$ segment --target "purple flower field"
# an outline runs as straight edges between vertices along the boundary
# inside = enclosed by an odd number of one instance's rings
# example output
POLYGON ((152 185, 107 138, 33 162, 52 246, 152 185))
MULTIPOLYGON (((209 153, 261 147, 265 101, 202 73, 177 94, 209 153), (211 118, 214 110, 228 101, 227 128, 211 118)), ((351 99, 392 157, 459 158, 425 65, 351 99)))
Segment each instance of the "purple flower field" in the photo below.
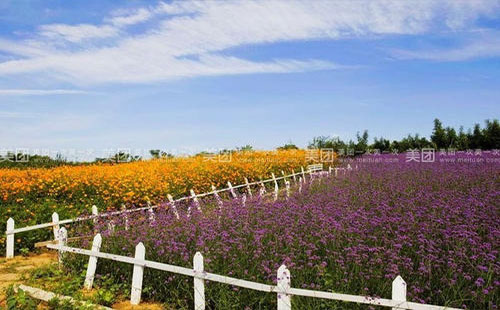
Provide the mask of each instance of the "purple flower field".
MULTIPOLYGON (((132 256, 136 243, 142 241, 146 247, 146 259, 191 267, 194 253, 199 250, 205 256, 205 270, 238 278, 275 284, 277 268, 284 263, 290 269, 293 287, 391 298, 391 281, 400 274, 408 283, 408 301, 473 309, 497 309, 500 297, 499 261, 500 235, 500 166, 499 162, 423 163, 405 163, 404 158, 397 163, 367 163, 346 175, 322 180, 293 193, 289 200, 280 199, 276 202, 258 198, 249 200, 243 206, 240 199, 226 202, 220 211, 213 200, 202 202, 203 213, 196 212, 189 218, 183 215, 178 221, 167 208, 157 210, 155 222, 149 222, 146 214, 128 219, 130 230, 124 230, 122 225, 117 225, 113 233, 107 230, 107 221, 99 224, 104 237, 102 251, 132 256)), ((189 309, 192 304, 192 282, 191 278, 146 269, 144 295, 146 299, 166 302, 176 309, 189 309)), ((275 295, 256 292, 208 282, 206 287, 207 305, 210 309, 269 309, 275 306, 275 295)), ((297 297, 292 298, 295 309, 368 309, 368 306, 297 297)), ((99 259, 98 274, 114 277, 116 281, 130 285, 131 266, 99 259)), ((81 264, 74 264, 75 271, 80 272, 81 264)), ((123 224, 124 217, 114 219, 123 224)), ((88 234, 82 226, 81 234, 88 234)))

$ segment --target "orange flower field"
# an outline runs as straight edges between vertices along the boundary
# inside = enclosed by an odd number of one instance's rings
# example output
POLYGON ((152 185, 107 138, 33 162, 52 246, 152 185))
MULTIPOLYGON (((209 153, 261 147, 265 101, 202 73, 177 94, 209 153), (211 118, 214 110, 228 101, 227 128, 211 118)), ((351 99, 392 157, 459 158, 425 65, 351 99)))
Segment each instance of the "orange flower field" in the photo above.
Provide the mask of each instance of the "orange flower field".
POLYGON ((263 152, 233 152, 230 158, 217 156, 199 156, 168 159, 160 159, 118 164, 99 164, 76 166, 65 166, 54 168, 20 169, 0 169, 0 214, 1 224, 0 228, 4 229, 6 220, 10 217, 14 218, 17 226, 21 227, 37 223, 50 221, 51 212, 57 211, 62 218, 72 217, 90 211, 92 205, 97 205, 100 212, 118 208, 122 205, 143 205, 147 202, 155 203, 167 200, 167 194, 171 194, 174 198, 187 195, 192 188, 196 193, 209 192, 212 184, 219 188, 226 187, 228 180, 234 185, 244 183, 244 177, 252 181, 269 178, 272 171, 280 175, 282 170, 288 174, 294 169, 299 172, 301 167, 306 165, 305 151, 300 150, 263 152))

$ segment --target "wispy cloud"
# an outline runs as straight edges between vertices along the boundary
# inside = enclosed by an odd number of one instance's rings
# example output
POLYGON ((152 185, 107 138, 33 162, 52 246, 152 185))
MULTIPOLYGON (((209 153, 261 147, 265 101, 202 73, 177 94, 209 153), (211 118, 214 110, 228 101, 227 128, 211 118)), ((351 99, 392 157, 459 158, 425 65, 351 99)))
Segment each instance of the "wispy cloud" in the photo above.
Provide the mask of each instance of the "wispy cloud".
POLYGON ((36 89, 0 89, 0 96, 3 95, 7 95, 12 96, 10 95, 21 96, 29 96, 36 95, 34 96, 56 95, 63 95, 82 94, 86 94, 89 92, 81 90, 59 89, 48 90, 36 89))
POLYGON ((107 20, 110 22, 110 23, 118 27, 122 27, 137 24, 148 20, 154 15, 154 11, 149 10, 144 8, 140 8, 131 12, 122 13, 121 15, 115 16, 107 20))
POLYGON ((449 48, 436 48, 420 50, 411 50, 395 49, 391 50, 392 56, 398 59, 409 60, 417 59, 434 61, 447 62, 462 61, 479 58, 500 57, 500 32, 494 31, 483 33, 474 33, 474 39, 468 40, 457 47, 449 48))
POLYGON ((264 61, 254 61, 235 57, 225 52, 230 48, 253 44, 270 44, 280 42, 323 39, 328 40, 399 34, 418 34, 437 30, 456 30, 468 26, 480 16, 495 13, 500 7, 500 2, 493 0, 458 1, 452 0, 439 1, 431 0, 389 1, 380 0, 364 1, 295 1, 177 1, 113 13, 99 24, 64 25, 60 24, 41 26, 38 41, 32 42, 7 44, 9 52, 22 57, 0 63, 0 75, 15 74, 49 73, 53 77, 75 83, 140 83, 200 76, 259 73, 280 73, 338 69, 344 67, 328 61, 315 59, 305 60, 275 59, 264 61), (139 34, 127 32, 127 26, 148 22, 145 32, 139 34), (56 41, 62 39, 71 43, 69 47, 61 46, 56 41), (47 46, 47 38, 55 39, 53 45, 47 46))
POLYGON ((81 42, 83 40, 87 39, 106 38, 116 36, 119 32, 117 28, 108 25, 98 26, 87 24, 72 25, 60 24, 51 24, 47 25, 42 25, 40 28, 40 35, 53 39, 60 39, 75 43, 81 42))

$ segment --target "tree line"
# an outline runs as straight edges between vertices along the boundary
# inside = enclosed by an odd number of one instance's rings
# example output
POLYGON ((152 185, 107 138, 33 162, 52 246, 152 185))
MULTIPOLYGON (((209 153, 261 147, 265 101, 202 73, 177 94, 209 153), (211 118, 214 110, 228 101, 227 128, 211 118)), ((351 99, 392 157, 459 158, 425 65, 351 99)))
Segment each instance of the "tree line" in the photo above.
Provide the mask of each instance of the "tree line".
MULTIPOLYGON (((437 117, 434 121, 434 127, 430 139, 420 136, 419 134, 409 135, 399 140, 395 140, 391 141, 382 137, 375 137, 372 144, 369 143, 369 138, 368 131, 364 130, 362 134, 358 132, 355 140, 344 141, 337 137, 320 136, 314 137, 307 147, 311 148, 325 148, 332 149, 341 154, 349 150, 355 154, 365 153, 369 150, 377 150, 381 152, 404 152, 411 149, 433 148, 436 149, 451 149, 460 150, 479 149, 483 150, 500 149, 500 124, 497 119, 485 121, 484 128, 477 124, 471 129, 465 131, 463 125, 457 130, 449 126, 444 127, 442 122, 437 117)), ((290 149, 297 146, 289 143, 279 149, 290 149)))

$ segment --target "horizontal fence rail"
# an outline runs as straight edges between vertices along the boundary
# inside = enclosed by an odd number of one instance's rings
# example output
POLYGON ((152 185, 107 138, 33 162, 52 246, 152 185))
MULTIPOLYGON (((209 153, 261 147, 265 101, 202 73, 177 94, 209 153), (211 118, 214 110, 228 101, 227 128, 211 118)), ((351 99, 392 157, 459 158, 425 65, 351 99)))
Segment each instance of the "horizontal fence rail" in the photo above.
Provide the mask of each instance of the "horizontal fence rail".
POLYGON ((45 247, 59 251, 60 258, 66 253, 72 253, 89 256, 89 261, 85 283, 85 289, 91 289, 97 262, 97 258, 108 259, 114 261, 130 264, 134 266, 132 278, 131 299, 131 304, 136 305, 140 303, 144 268, 149 268, 178 274, 194 278, 194 310, 204 310, 206 305, 204 280, 211 281, 253 290, 277 294, 277 310, 292 310, 292 296, 299 296, 332 300, 387 307, 394 309, 425 310, 461 310, 455 308, 410 302, 406 301, 406 282, 398 275, 392 283, 392 295, 391 299, 310 290, 295 288, 291 288, 291 277, 290 272, 284 264, 277 270, 277 286, 234 278, 203 271, 203 255, 198 251, 193 258, 193 269, 153 261, 145 260, 145 248, 141 241, 135 248, 135 258, 100 252, 101 240, 100 233, 95 236, 91 250, 72 247, 67 246, 64 237, 66 233, 64 228, 61 228, 59 244, 49 244, 45 247))
MULTIPOLYGON (((322 164, 310 165, 305 170, 301 166, 301 171, 296 173, 292 169, 292 174, 287 175, 282 171, 283 176, 277 177, 272 173, 272 178, 250 182, 245 177, 246 183, 233 186, 228 182, 229 187, 221 189, 216 189, 206 193, 196 194, 191 189, 191 195, 182 197, 174 200, 168 193, 168 203, 172 208, 172 210, 178 218, 179 216, 174 203, 190 200, 192 200, 196 203, 197 199, 208 196, 213 195, 217 197, 219 193, 230 192, 233 197, 237 194, 233 190, 246 188, 251 197, 250 186, 259 186, 264 187, 264 184, 274 182, 275 185, 274 196, 277 200, 278 192, 278 181, 284 180, 286 188, 287 195, 289 195, 289 184, 287 179, 294 179, 297 183, 297 177, 302 178, 302 182, 306 183, 306 174, 309 174, 310 181, 316 176, 331 175, 334 170, 337 177, 339 171, 345 171, 352 170, 352 166, 342 167, 329 167, 329 171, 323 171, 322 164)), ((15 222, 13 218, 8 219, 6 227, 6 258, 14 258, 14 235, 19 233, 52 227, 55 241, 57 238, 57 231, 61 225, 75 223, 83 221, 94 220, 101 218, 118 215, 148 210, 152 212, 153 209, 161 207, 158 205, 150 206, 130 209, 125 209, 103 213, 98 213, 96 206, 92 206, 92 215, 78 217, 70 219, 60 220, 58 215, 55 211, 52 215, 52 222, 43 223, 31 226, 19 228, 15 228, 15 222)), ((299 181, 299 192, 302 186, 299 181)))

